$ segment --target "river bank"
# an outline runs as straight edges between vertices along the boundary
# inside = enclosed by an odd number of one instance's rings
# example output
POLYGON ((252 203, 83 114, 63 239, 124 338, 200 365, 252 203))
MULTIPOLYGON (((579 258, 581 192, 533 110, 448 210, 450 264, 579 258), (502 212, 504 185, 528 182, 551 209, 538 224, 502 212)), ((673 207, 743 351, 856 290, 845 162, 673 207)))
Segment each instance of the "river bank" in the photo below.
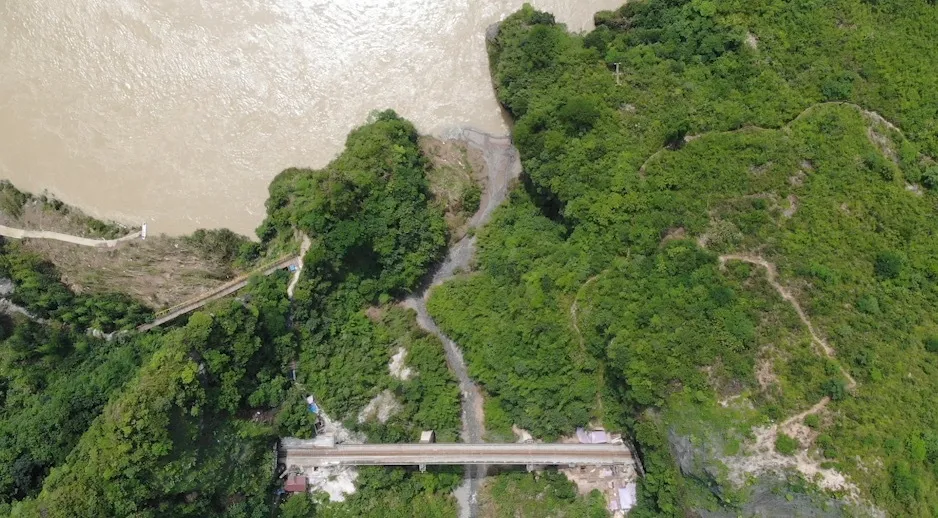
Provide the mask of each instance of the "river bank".
MULTIPOLYGON (((238 0, 207 8, 199 3, 178 5, 164 1, 123 3, 64 0, 48 5, 22 0, 12 0, 0 6, 0 38, 8 52, 0 54, 0 175, 33 192, 44 190, 98 218, 136 225, 146 221, 154 232, 178 237, 200 228, 227 228, 250 235, 263 218, 268 183, 287 166, 322 167, 342 151, 347 133, 374 110, 392 107, 427 135, 455 125, 469 125, 495 135, 508 133, 491 85, 484 36, 486 28, 522 6, 523 0, 360 2, 305 2, 290 0, 257 3, 238 0)), ((533 5, 553 13, 574 30, 590 29, 595 11, 618 7, 622 0, 535 0, 533 5)))

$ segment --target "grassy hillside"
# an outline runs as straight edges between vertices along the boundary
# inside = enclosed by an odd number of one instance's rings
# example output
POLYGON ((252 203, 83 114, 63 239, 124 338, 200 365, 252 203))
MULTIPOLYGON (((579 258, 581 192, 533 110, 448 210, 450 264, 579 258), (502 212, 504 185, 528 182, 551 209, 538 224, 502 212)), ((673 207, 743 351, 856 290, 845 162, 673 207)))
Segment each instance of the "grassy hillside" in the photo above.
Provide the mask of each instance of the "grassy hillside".
POLYGON ((515 136, 527 175, 526 186, 480 235, 478 272, 438 289, 429 306, 444 328, 467 347, 470 366, 503 412, 545 438, 568 432, 591 417, 632 430, 650 472, 642 486, 640 515, 678 515, 686 508, 754 512, 772 471, 781 471, 787 501, 840 513, 813 488, 815 482, 864 515, 872 505, 892 516, 930 516, 938 512, 938 426, 934 414, 938 358, 936 213, 938 53, 929 36, 938 25, 938 8, 927 2, 728 2, 647 0, 597 15, 598 29, 582 37, 569 34, 549 16, 527 7, 504 22, 490 49, 498 96, 516 119, 515 136))

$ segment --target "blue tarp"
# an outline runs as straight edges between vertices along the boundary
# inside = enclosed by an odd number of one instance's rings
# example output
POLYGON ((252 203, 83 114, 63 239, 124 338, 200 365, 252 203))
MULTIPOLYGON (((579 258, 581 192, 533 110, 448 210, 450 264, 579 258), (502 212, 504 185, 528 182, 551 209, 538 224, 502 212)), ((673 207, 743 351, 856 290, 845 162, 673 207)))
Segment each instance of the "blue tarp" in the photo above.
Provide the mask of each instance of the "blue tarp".
POLYGON ((315 414, 318 414, 319 410, 318 406, 314 403, 312 403, 308 405, 311 412, 315 414))

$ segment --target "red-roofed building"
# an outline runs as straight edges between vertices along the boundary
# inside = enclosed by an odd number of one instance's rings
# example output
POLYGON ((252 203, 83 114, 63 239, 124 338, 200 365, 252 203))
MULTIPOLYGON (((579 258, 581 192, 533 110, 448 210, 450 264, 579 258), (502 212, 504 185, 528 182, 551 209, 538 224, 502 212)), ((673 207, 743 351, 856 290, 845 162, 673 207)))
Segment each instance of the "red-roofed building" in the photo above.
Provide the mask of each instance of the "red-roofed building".
POLYGON ((302 475, 288 475, 284 488, 288 492, 303 492, 307 491, 307 480, 306 476, 302 475))

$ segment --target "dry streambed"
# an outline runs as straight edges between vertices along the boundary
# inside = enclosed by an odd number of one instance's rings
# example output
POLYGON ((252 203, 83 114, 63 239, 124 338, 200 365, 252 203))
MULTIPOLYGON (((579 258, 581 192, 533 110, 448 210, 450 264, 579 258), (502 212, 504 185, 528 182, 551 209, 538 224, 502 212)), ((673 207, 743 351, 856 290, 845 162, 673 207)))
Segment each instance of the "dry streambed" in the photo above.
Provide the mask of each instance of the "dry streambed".
MULTIPOLYGON (((404 305, 416 311, 418 326, 439 338, 444 345, 447 363, 457 377, 462 394, 462 440, 468 443, 480 443, 484 435, 484 417, 482 407, 482 396, 478 386, 470 377, 460 347, 442 332, 428 313, 426 303, 431 289, 443 283, 461 271, 468 269, 475 251, 476 237, 467 235, 451 247, 446 258, 437 268, 424 289, 405 300, 404 305)), ((485 186, 478 211, 468 221, 468 228, 478 228, 486 223, 496 208, 506 200, 512 181, 520 176, 521 165, 518 153, 508 137, 494 137, 475 130, 463 129, 448 132, 442 136, 446 140, 463 143, 473 152, 481 153, 485 167, 485 186)), ((461 517, 478 516, 478 496, 481 480, 485 474, 485 466, 467 466, 465 483, 456 491, 461 517)))

